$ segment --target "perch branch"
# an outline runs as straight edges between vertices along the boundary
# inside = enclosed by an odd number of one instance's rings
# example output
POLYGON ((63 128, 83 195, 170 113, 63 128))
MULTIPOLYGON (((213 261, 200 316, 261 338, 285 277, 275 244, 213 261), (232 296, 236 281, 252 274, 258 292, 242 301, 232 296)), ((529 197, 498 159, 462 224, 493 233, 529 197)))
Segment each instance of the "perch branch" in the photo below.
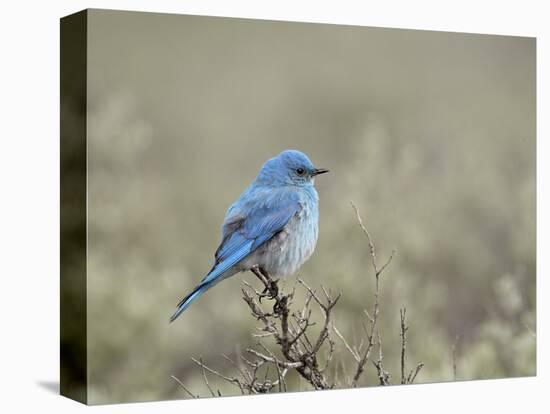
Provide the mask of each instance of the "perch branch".
MULTIPOLYGON (((354 367, 351 378, 347 376, 345 363, 340 359, 340 371, 351 386, 357 387, 369 361, 375 367, 380 385, 390 385, 392 376, 384 367, 383 362, 384 358, 378 320, 380 312, 381 282, 382 274, 392 261, 396 253, 394 249, 383 264, 379 265, 374 242, 355 205, 351 202, 360 228, 366 237, 368 244, 368 251, 374 276, 374 299, 371 310, 364 309, 365 320, 360 323, 364 332, 361 336, 359 346, 352 346, 336 326, 333 320, 333 311, 342 294, 334 295, 322 285, 318 290, 312 288, 298 276, 295 286, 290 293, 284 293, 266 271, 259 267, 255 267, 250 270, 258 278, 263 290, 257 289, 245 281, 242 291, 243 298, 253 317, 259 324, 252 336, 260 341, 253 347, 246 349, 249 359, 243 355, 236 356, 239 363, 225 355, 222 356, 238 369, 238 377, 227 376, 207 366, 202 360, 191 359, 202 368, 203 379, 212 395, 216 395, 207 378, 207 372, 239 388, 242 393, 256 394, 270 392, 275 388, 280 392, 288 390, 285 378, 291 370, 315 389, 330 389, 338 379, 338 367, 332 370, 334 382, 329 380, 327 371, 332 362, 335 349, 334 336, 337 336, 354 361, 354 367), (305 300, 298 310, 292 309, 296 285, 305 291, 305 300), (312 303, 317 304, 321 317, 318 329, 312 319, 314 314, 312 303), (261 342, 270 340, 276 345, 276 352, 271 350, 261 342), (379 356, 373 358, 372 354, 377 343, 379 356), (261 300, 265 298, 273 305, 269 307, 261 300)), ((406 360, 407 340, 406 309, 402 308, 400 312, 401 321, 400 326, 401 348, 400 363, 400 383, 405 384, 414 382, 424 364, 419 363, 407 374, 406 360)), ((177 378, 173 377, 188 394, 197 399, 177 378)))

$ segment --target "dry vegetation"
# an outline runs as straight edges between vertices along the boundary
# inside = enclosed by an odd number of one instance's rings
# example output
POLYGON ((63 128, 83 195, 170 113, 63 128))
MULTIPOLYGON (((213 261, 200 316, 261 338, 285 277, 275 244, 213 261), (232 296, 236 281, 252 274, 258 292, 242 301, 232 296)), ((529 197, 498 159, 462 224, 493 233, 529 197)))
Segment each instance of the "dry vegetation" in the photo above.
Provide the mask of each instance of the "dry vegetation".
MULTIPOLYGON (((227 355, 221 354, 233 367, 236 374, 226 375, 207 365, 202 359, 191 358, 201 369, 205 385, 212 396, 222 396, 221 391, 212 389, 207 373, 238 388, 242 394, 256 394, 287 391, 286 376, 293 371, 309 384, 312 389, 318 390, 358 386, 369 363, 376 369, 379 385, 390 385, 392 376, 383 366, 384 357, 381 335, 377 325, 381 307, 381 292, 380 285, 382 274, 394 257, 395 249, 383 264, 379 265, 373 240, 356 207, 352 202, 360 227, 367 239, 372 268, 371 273, 375 281, 375 289, 373 293, 373 306, 370 312, 365 308, 362 323, 363 333, 360 343, 351 345, 339 331, 332 317, 341 294, 334 294, 321 285, 319 290, 314 289, 298 276, 297 281, 300 288, 305 291, 305 298, 300 306, 294 303, 295 287, 288 293, 281 291, 276 280, 272 279, 259 268, 251 269, 262 285, 262 292, 246 282, 242 292, 244 301, 248 307, 252 317, 260 323, 257 333, 251 335, 258 340, 255 346, 246 349, 246 354, 238 354, 234 360, 227 355), (329 367, 333 362, 337 339, 354 362, 352 375, 339 381, 329 374, 329 367), (321 325, 315 330, 316 324, 313 320, 314 307, 321 315, 321 325), (261 305, 264 298, 271 302, 273 306, 261 305), (377 355, 372 354, 377 346, 377 355)), ((407 340, 406 307, 400 311, 400 384, 409 384, 414 382, 424 364, 419 362, 414 368, 407 370, 407 340)), ((172 374, 173 378, 191 398, 200 397, 185 386, 182 380, 172 374)))

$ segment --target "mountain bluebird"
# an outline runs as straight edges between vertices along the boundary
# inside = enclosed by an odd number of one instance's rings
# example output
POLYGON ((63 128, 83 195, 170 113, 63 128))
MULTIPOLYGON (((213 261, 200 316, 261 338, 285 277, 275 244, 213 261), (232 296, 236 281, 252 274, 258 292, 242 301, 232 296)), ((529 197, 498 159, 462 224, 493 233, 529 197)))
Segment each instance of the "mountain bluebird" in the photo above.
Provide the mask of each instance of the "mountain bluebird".
POLYGON ((329 170, 316 168, 304 153, 294 150, 287 150, 265 162, 254 181, 229 208, 226 214, 222 228, 222 240, 216 252, 214 265, 198 286, 179 303, 170 321, 174 320, 194 301, 207 290, 223 280, 239 272, 251 270, 255 273, 259 272, 270 280, 295 273, 313 253, 318 235, 318 195, 314 187, 314 177, 329 170))

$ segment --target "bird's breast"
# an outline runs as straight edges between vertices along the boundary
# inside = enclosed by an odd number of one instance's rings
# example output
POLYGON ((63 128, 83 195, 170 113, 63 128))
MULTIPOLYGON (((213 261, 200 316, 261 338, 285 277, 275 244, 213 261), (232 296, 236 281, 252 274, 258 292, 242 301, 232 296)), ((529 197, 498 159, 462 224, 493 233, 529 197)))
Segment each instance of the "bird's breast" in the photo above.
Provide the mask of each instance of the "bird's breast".
POLYGON ((318 215, 316 209, 307 208, 307 206, 299 211, 294 217, 290 219, 286 226, 269 241, 262 246, 252 255, 251 259, 266 270, 273 277, 280 277, 296 273, 301 266, 312 254, 316 245, 318 234, 318 215))

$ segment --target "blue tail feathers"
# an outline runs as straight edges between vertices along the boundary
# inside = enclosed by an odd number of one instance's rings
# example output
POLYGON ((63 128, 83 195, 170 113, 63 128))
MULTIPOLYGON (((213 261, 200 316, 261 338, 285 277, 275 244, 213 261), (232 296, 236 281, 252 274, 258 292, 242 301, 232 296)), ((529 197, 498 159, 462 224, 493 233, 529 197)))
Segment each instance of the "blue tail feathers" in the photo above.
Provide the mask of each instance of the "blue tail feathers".
POLYGON ((185 310, 199 297, 214 284, 210 282, 205 282, 207 283, 202 283, 197 286, 192 292, 182 299, 180 303, 177 306, 176 312, 170 317, 170 322, 172 322, 185 310))
POLYGON ((230 256, 221 261, 217 262, 197 287, 178 304, 177 309, 170 319, 171 323, 199 297, 206 291, 221 281, 235 273, 236 271, 233 266, 247 256, 251 251, 251 247, 254 241, 247 240, 243 246, 231 252, 230 256))

